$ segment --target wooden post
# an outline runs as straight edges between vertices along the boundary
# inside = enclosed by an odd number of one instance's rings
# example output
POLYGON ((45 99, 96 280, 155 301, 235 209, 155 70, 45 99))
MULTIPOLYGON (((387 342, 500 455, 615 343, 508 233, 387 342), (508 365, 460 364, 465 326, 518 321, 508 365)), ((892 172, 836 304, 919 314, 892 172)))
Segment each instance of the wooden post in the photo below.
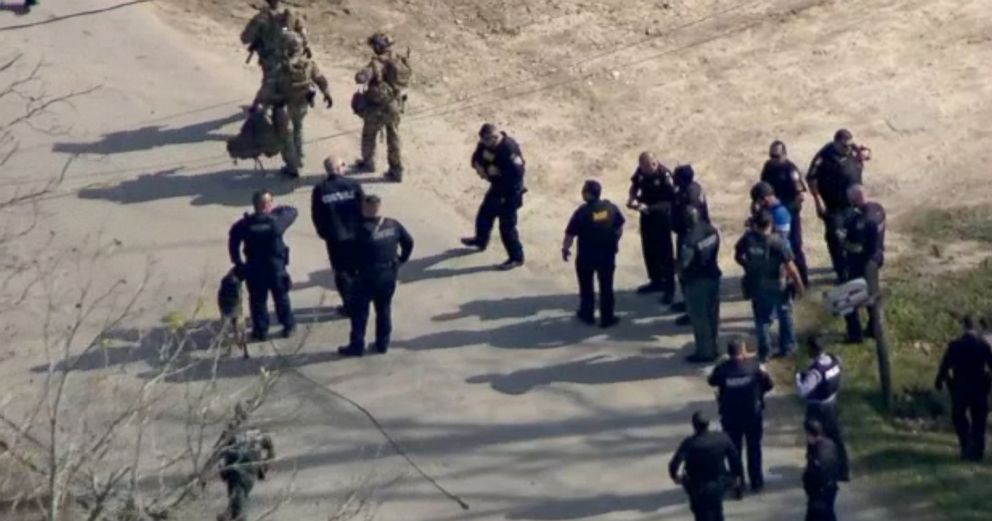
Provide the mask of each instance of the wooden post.
POLYGON ((883 408, 887 411, 891 411, 891 407, 893 395, 892 387, 890 353, 883 320, 884 315, 883 306, 883 299, 880 294, 875 297, 875 302, 873 306, 869 306, 868 311, 874 326, 873 329, 873 335, 875 339, 878 364, 878 369, 883 408))

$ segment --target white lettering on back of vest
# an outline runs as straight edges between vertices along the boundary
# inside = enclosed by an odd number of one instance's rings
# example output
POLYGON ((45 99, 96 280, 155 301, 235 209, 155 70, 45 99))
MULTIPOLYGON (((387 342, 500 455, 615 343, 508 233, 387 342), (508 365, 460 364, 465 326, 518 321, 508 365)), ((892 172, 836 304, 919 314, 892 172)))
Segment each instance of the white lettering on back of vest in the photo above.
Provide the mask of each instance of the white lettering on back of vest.
POLYGON ((726 386, 734 388, 743 387, 751 383, 753 377, 749 376, 742 376, 740 377, 726 378, 726 386))
POLYGON ((322 202, 326 204, 331 204, 354 200, 355 198, 355 191, 343 191, 322 195, 322 202))
POLYGON ((835 366, 828 370, 824 374, 826 379, 829 380, 836 378, 840 373, 840 366, 835 366))

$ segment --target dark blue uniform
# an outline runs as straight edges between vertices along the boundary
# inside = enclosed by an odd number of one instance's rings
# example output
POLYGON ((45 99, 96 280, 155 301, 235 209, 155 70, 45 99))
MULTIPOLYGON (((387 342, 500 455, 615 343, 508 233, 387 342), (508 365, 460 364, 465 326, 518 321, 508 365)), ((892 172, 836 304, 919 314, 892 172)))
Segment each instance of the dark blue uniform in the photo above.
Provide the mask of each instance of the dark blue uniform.
POLYGON ((846 191, 853 185, 862 183, 863 164, 857 158, 853 150, 846 153, 840 152, 832 142, 822 148, 814 157, 806 179, 811 183, 816 183, 818 192, 824 203, 826 213, 824 217, 825 239, 833 268, 839 281, 847 281, 847 269, 846 258, 839 234, 844 225, 845 214, 850 205, 846 191))
POLYGON ((718 231, 708 221, 700 220, 687 230, 679 248, 678 259, 681 276, 680 280, 687 312, 693 328, 695 348, 695 358, 700 360, 717 358, 717 339, 719 327, 720 294, 720 282, 722 274, 718 262, 720 239, 718 231))
POLYGON ((838 490, 838 482, 841 478, 839 453, 837 445, 828 438, 821 438, 814 443, 807 445, 807 451, 806 455, 807 463, 802 477, 804 489, 808 497, 807 510, 805 521, 837 521, 834 508, 838 490))
POLYGON ((839 419, 837 400, 842 381, 840 361, 835 356, 828 354, 822 354, 813 360, 809 368, 798 382, 800 393, 806 403, 806 420, 817 420, 822 425, 824 435, 836 444, 839 479, 846 481, 849 477, 848 458, 839 419))
POLYGON ((247 214, 232 226, 229 235, 229 255, 232 262, 244 275, 248 291, 253 334, 255 339, 265 339, 269 326, 269 318, 267 310, 267 298, 270 293, 274 301, 277 316, 284 329, 285 334, 291 333, 296 326, 289 297, 289 293, 292 283, 286 268, 289 263, 289 249, 283 240, 283 235, 298 216, 297 209, 286 206, 276 207, 270 214, 257 213, 247 214), (241 253, 242 245, 244 252, 244 261, 241 253))
POLYGON ((741 478, 743 473, 740 462, 740 457, 730 439, 723 432, 703 432, 689 437, 682 442, 669 464, 669 474, 674 480, 678 474, 679 469, 684 462, 686 478, 682 485, 689 496, 690 506, 696 521, 723 521, 723 497, 727 489, 728 478, 741 478), (727 468, 728 463, 730 468, 729 474, 727 468))
POLYGON ((575 262, 580 294, 579 318, 587 322, 593 322, 595 295, 593 283, 594 276, 598 280, 600 292, 600 319, 602 326, 615 322, 613 281, 616 264, 615 259, 625 220, 620 210, 608 200, 596 200, 583 205, 576 210, 568 223, 565 233, 578 238, 578 250, 575 262))
MULTIPOLYGON (((843 226, 838 235, 844 251, 847 281, 864 277, 868 285, 869 292, 873 295, 877 295, 879 291, 879 271, 884 263, 884 241, 886 221, 886 215, 882 206, 872 201, 859 208, 850 208, 846 210, 843 226)), ((863 337, 859 310, 846 315, 847 335, 850 341, 860 342, 863 337)), ((873 336, 875 324, 870 318, 874 315, 869 310, 869 321, 866 327, 869 336, 873 336)))
POLYGON ((360 353, 364 351, 366 330, 370 304, 374 305, 376 316, 376 336, 375 347, 378 352, 385 353, 388 349, 392 329, 391 316, 391 303, 396 287, 399 266, 409 259, 413 249, 413 239, 404 227, 397 221, 389 218, 379 217, 371 219, 364 219, 357 232, 357 275, 351 317, 351 331, 348 349, 360 353))
POLYGON ((314 187, 311 200, 311 214, 313 223, 318 235, 325 243, 330 263, 334 273, 335 285, 341 297, 345 314, 349 312, 349 302, 356 272, 355 249, 355 236, 357 228, 362 219, 360 206, 364 193, 359 182, 340 176, 331 176, 314 187))
POLYGON ((797 166, 789 160, 781 161, 768 160, 761 171, 761 181, 768 183, 773 187, 776 196, 789 211, 791 218, 788 240, 794 255, 796 265, 804 285, 808 285, 808 266, 803 249, 801 213, 799 170, 797 166))
POLYGON ((751 487, 755 490, 763 488, 762 451, 764 396, 774 387, 770 377, 761 367, 755 358, 746 358, 742 360, 730 359, 715 367, 708 380, 710 385, 718 388, 718 400, 722 429, 730 437, 736 448, 739 455, 744 453, 744 442, 746 439, 747 457, 747 471, 751 487))
POLYGON ((473 154, 471 159, 473 166, 481 167, 491 185, 485 195, 477 215, 476 222, 475 243, 481 250, 487 247, 495 219, 499 219, 499 229, 502 242, 511 261, 524 262, 523 248, 517 229, 517 211, 523 204, 525 164, 520 147, 514 139, 502 133, 503 137, 499 145, 491 149, 480 143, 473 154))
POLYGON ((677 242, 682 240, 684 236, 688 231, 688 224, 685 217, 687 208, 691 206, 696 208, 702 221, 709 222, 710 218, 708 210, 708 204, 703 190, 700 184, 694 181, 694 170, 688 165, 683 165, 676 168, 673 178, 677 190, 673 210, 673 229, 677 237, 677 242))
POLYGON ((651 286, 669 295, 674 292, 675 286, 674 252, 672 242, 673 223, 672 216, 676 193, 671 171, 663 165, 659 164, 655 172, 646 172, 638 168, 631 178, 630 199, 647 206, 647 209, 640 212, 640 234, 645 265, 651 286))
POLYGON ((936 382, 938 389, 942 388, 944 383, 948 383, 952 404, 952 419, 958 438, 962 458, 981 462, 984 456, 986 431, 989 408, 988 396, 992 385, 992 346, 974 331, 970 331, 949 344, 941 362, 936 382))

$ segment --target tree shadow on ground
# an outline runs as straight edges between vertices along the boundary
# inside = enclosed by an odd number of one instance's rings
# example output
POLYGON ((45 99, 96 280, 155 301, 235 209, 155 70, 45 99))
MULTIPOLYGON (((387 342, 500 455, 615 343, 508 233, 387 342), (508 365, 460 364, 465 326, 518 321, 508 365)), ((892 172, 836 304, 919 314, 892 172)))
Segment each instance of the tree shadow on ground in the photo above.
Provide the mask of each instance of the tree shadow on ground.
POLYGON ((506 514, 506 519, 515 520, 556 521, 588 518, 626 511, 635 511, 643 513, 651 513, 665 507, 686 504, 686 496, 681 489, 670 489, 658 492, 630 495, 607 494, 595 496, 563 499, 554 499, 513 510, 506 514))
POLYGON ((216 134, 212 132, 244 119, 244 113, 239 111, 231 115, 211 120, 174 128, 167 128, 161 125, 152 125, 130 130, 109 133, 102 136, 99 140, 91 142, 57 142, 52 147, 53 152, 74 155, 90 154, 101 155, 108 155, 146 150, 164 146, 212 141, 224 141, 232 136, 216 134))
POLYGON ((196 175, 179 175, 183 167, 140 175, 136 178, 122 181, 113 186, 86 187, 78 191, 78 197, 82 199, 94 199, 105 200, 122 204, 135 204, 180 197, 192 198, 189 203, 193 206, 220 205, 250 207, 252 193, 262 189, 267 189, 277 196, 291 193, 305 181, 299 179, 293 180, 249 169, 232 169, 196 175))

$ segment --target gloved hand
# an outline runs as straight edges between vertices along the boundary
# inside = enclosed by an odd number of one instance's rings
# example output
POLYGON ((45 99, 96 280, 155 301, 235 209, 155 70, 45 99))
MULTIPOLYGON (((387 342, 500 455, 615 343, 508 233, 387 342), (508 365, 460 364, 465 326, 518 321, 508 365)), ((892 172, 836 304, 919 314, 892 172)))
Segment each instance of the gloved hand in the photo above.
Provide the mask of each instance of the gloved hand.
POLYGON ((570 258, 571 253, 569 249, 565 248, 561 249, 562 259, 564 262, 568 262, 570 258))
POLYGON ((328 109, 332 108, 333 104, 333 102, 332 98, 329 93, 324 93, 323 98, 325 103, 325 107, 328 109))

